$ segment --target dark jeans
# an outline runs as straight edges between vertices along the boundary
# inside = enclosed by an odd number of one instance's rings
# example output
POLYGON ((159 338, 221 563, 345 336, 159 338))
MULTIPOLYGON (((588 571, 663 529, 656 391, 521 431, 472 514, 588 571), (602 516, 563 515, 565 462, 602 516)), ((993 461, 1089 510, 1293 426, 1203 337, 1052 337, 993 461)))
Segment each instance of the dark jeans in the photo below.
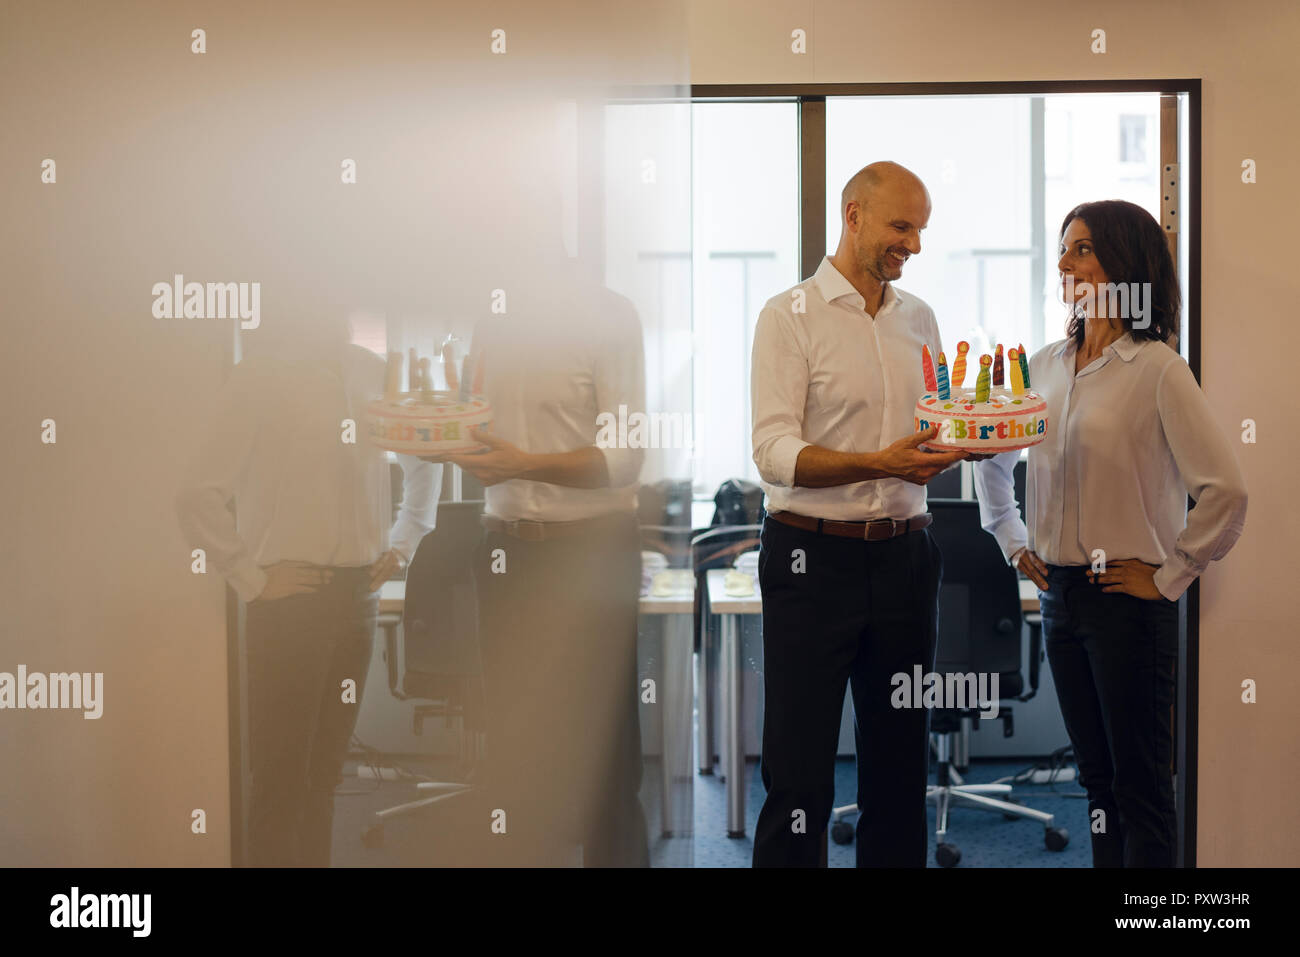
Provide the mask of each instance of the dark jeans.
POLYGON ((759 569, 762 594, 765 705, 761 770, 767 792, 755 833, 754 866, 818 866, 822 833, 827 826, 834 798, 835 759, 846 683, 851 686, 856 720, 859 819, 856 846, 858 866, 925 867, 927 850, 926 801, 929 710, 891 707, 892 675, 933 670, 937 636, 937 597, 943 559, 928 530, 913 531, 888 540, 868 542, 796 529, 768 518, 762 529, 759 569), (807 823, 801 833, 794 826, 800 810, 807 823), (798 569, 796 550, 802 550, 802 572, 798 569))
POLYGON ((246 621, 251 794, 248 811, 248 864, 255 866, 329 866, 334 796, 354 727, 371 659, 379 597, 369 592, 367 568, 335 568, 331 583, 313 593, 247 604, 246 621), (355 703, 343 701, 343 680, 356 681, 355 703))
POLYGON ((1172 778, 1175 686, 1178 651, 1178 605, 1165 599, 1147 600, 1120 593, 1106 593, 1086 579, 1087 566, 1049 566, 1048 592, 1039 591, 1046 648, 1064 721, 1078 762, 1081 783, 1088 795, 1094 867, 1173 867, 1176 859, 1176 809, 1172 778))
POLYGON ((531 543, 500 532, 486 532, 474 563, 480 618, 480 640, 487 705, 486 793, 490 812, 505 811, 505 833, 491 835, 489 858, 498 864, 535 866, 563 863, 569 849, 581 844, 584 867, 648 866, 646 822, 638 797, 642 767, 638 709, 637 624, 640 583, 640 535, 634 514, 604 518, 592 529, 575 536, 531 543))

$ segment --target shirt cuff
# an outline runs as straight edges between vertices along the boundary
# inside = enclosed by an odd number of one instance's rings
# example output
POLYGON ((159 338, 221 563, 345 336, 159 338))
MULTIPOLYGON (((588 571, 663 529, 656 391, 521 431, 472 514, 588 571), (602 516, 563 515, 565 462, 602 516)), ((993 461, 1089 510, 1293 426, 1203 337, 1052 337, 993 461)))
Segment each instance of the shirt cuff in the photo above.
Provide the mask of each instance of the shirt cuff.
POLYGON ((814 444, 794 435, 785 435, 774 441, 768 451, 768 459, 773 476, 777 479, 776 483, 784 487, 793 488, 795 484, 796 466, 797 460, 803 449, 814 444))
POLYGON ((1177 601, 1200 573, 1186 565, 1175 555, 1171 555, 1162 566, 1156 570, 1153 576, 1153 582, 1160 593, 1167 599, 1171 601, 1177 601))
POLYGON ((245 558, 238 561, 227 577, 228 582, 246 604, 256 599, 261 593, 267 584, 268 576, 251 558, 245 558))
POLYGON ((644 458, 642 449, 602 448, 598 446, 605 459, 608 478, 610 488, 622 488, 635 484, 639 476, 644 458))
POLYGON ((1005 521, 999 526, 993 529, 993 533, 1009 565, 1013 564, 1019 552, 1028 547, 1026 530, 1017 517, 1013 520, 1005 521))
POLYGON ((425 534, 432 530, 421 527, 418 523, 404 518, 397 521, 390 534, 390 548, 399 554, 405 563, 409 564, 425 534))

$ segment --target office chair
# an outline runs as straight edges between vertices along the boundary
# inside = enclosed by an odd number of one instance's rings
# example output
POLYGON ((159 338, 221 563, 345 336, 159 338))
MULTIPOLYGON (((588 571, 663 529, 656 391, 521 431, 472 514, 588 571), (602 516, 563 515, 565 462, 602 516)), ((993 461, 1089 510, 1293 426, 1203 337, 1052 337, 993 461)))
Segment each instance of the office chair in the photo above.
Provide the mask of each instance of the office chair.
MULTIPOLYGON (((721 525, 695 536, 691 541, 691 566, 696 576, 695 609, 695 628, 697 657, 697 740, 699 773, 707 775, 713 774, 713 763, 720 757, 715 745, 714 701, 721 703, 719 695, 719 650, 721 638, 721 623, 718 615, 712 612, 708 599, 707 574, 708 570, 732 568, 738 555, 758 548, 761 524, 732 526, 721 525)), ((755 617, 742 623, 741 641, 749 629, 761 629, 761 622, 755 617)))
MULTIPOLYGON (((765 515, 762 487, 741 479, 728 479, 721 484, 714 496, 715 510, 710 528, 690 539, 691 565, 696 577, 695 646, 697 653, 697 750, 699 774, 713 775, 713 765, 719 756, 715 748, 713 710, 715 701, 719 700, 717 656, 721 630, 719 618, 710 611, 707 596, 707 574, 708 570, 731 568, 740 554, 759 548, 759 535, 765 515)), ((751 628, 762 630, 758 620, 742 624, 741 641, 751 628)))
MULTIPOLYGON (((1027 701, 1037 693, 1042 632, 1031 626, 1030 689, 1026 694, 1021 669, 1021 612, 1017 571, 1006 564, 995 539, 981 528, 977 502, 931 498, 928 509, 935 518, 930 530, 943 555, 943 575, 939 598, 938 645, 934 670, 937 674, 999 674, 999 713, 1006 738, 1014 733, 1013 710, 1004 701, 1027 701)), ((979 719, 981 703, 971 702, 971 707, 935 710, 931 717, 931 747, 937 761, 936 785, 927 786, 927 802, 936 806, 936 860, 942 867, 954 867, 961 859, 960 849, 947 840, 950 811, 954 806, 1001 812, 1007 819, 1028 818, 1044 824, 1044 843, 1049 850, 1061 851, 1068 845, 1068 830, 1055 827, 1053 815, 1013 802, 1011 784, 964 784, 960 772, 969 764, 969 735, 979 719)), ((834 809, 831 838, 841 844, 853 840, 854 828, 845 818, 857 810, 855 805, 834 809)))
MULTIPOLYGON (((478 642, 477 603, 472 566, 468 558, 480 541, 483 501, 442 503, 438 508, 436 528, 422 539, 406 572, 406 592, 399 640, 396 620, 385 622, 385 660, 390 691, 399 700, 414 700, 413 731, 421 735, 424 722, 430 718, 451 719, 461 722, 459 760, 463 768, 472 768, 481 751, 484 700, 478 642)), ((434 795, 378 811, 362 831, 362 843, 372 848, 382 845, 385 821, 407 815, 470 791, 473 786, 466 781, 446 782, 420 781, 416 788, 434 795)))

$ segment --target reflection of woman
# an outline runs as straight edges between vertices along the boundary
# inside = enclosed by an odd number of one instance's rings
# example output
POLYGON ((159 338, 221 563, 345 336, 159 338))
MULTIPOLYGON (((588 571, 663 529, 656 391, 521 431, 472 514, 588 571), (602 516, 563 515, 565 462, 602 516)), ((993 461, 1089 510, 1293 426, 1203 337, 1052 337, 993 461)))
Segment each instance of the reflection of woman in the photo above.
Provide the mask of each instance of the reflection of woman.
POLYGON ((275 339, 234 368, 177 499, 183 530, 246 603, 247 694, 250 791, 247 811, 248 863, 257 866, 326 866, 330 865, 334 794, 342 772, 370 664, 380 588, 434 525, 442 468, 402 455, 403 497, 395 523, 390 503, 391 475, 385 454, 367 443, 342 441, 341 422, 358 420, 363 404, 383 388, 384 360, 345 340, 346 328, 305 311, 264 330, 275 339), (345 697, 340 688, 349 679, 355 682, 355 697, 345 697))
POLYGON ((1063 221, 1058 266, 1072 311, 1066 338, 1041 349, 1029 362, 1034 387, 1048 398, 1050 426, 1045 441, 1028 452, 1027 530, 1013 498, 1012 472, 1018 453, 1004 453, 975 466, 983 526, 996 536, 1006 557, 1038 585, 1048 653, 1062 712, 1088 796, 1094 867, 1172 866, 1175 862, 1175 804, 1172 785, 1173 709, 1178 643, 1178 598, 1211 561, 1223 558, 1242 532, 1248 496, 1234 454, 1186 363, 1170 345, 1177 340, 1180 299, 1173 263, 1161 228, 1145 210, 1129 202, 1107 201, 1078 205, 1063 221), (1128 298, 1109 294, 1121 284, 1128 298), (1188 494, 1197 504, 1186 512, 1188 494))

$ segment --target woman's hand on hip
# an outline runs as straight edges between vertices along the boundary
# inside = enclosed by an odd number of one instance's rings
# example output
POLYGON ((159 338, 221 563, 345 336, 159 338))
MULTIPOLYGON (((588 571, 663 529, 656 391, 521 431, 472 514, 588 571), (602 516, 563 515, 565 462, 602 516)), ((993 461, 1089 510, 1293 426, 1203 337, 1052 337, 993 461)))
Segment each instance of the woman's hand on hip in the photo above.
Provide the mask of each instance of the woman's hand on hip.
POLYGON ((1017 561, 1017 567, 1023 573, 1042 591, 1049 590, 1047 578, 1047 566, 1039 556, 1028 548, 1024 548, 1017 561))
POLYGON ((1103 592, 1114 592, 1127 594, 1147 600, 1160 600, 1164 598, 1154 583, 1154 574, 1159 567, 1134 559, 1127 559, 1108 562, 1103 572, 1094 574, 1091 570, 1087 573, 1090 581, 1094 584, 1101 584, 1103 592))
POLYGON ((368 586, 371 593, 378 591, 390 578, 404 567, 405 561, 396 550, 390 549, 369 566, 370 577, 368 586))

